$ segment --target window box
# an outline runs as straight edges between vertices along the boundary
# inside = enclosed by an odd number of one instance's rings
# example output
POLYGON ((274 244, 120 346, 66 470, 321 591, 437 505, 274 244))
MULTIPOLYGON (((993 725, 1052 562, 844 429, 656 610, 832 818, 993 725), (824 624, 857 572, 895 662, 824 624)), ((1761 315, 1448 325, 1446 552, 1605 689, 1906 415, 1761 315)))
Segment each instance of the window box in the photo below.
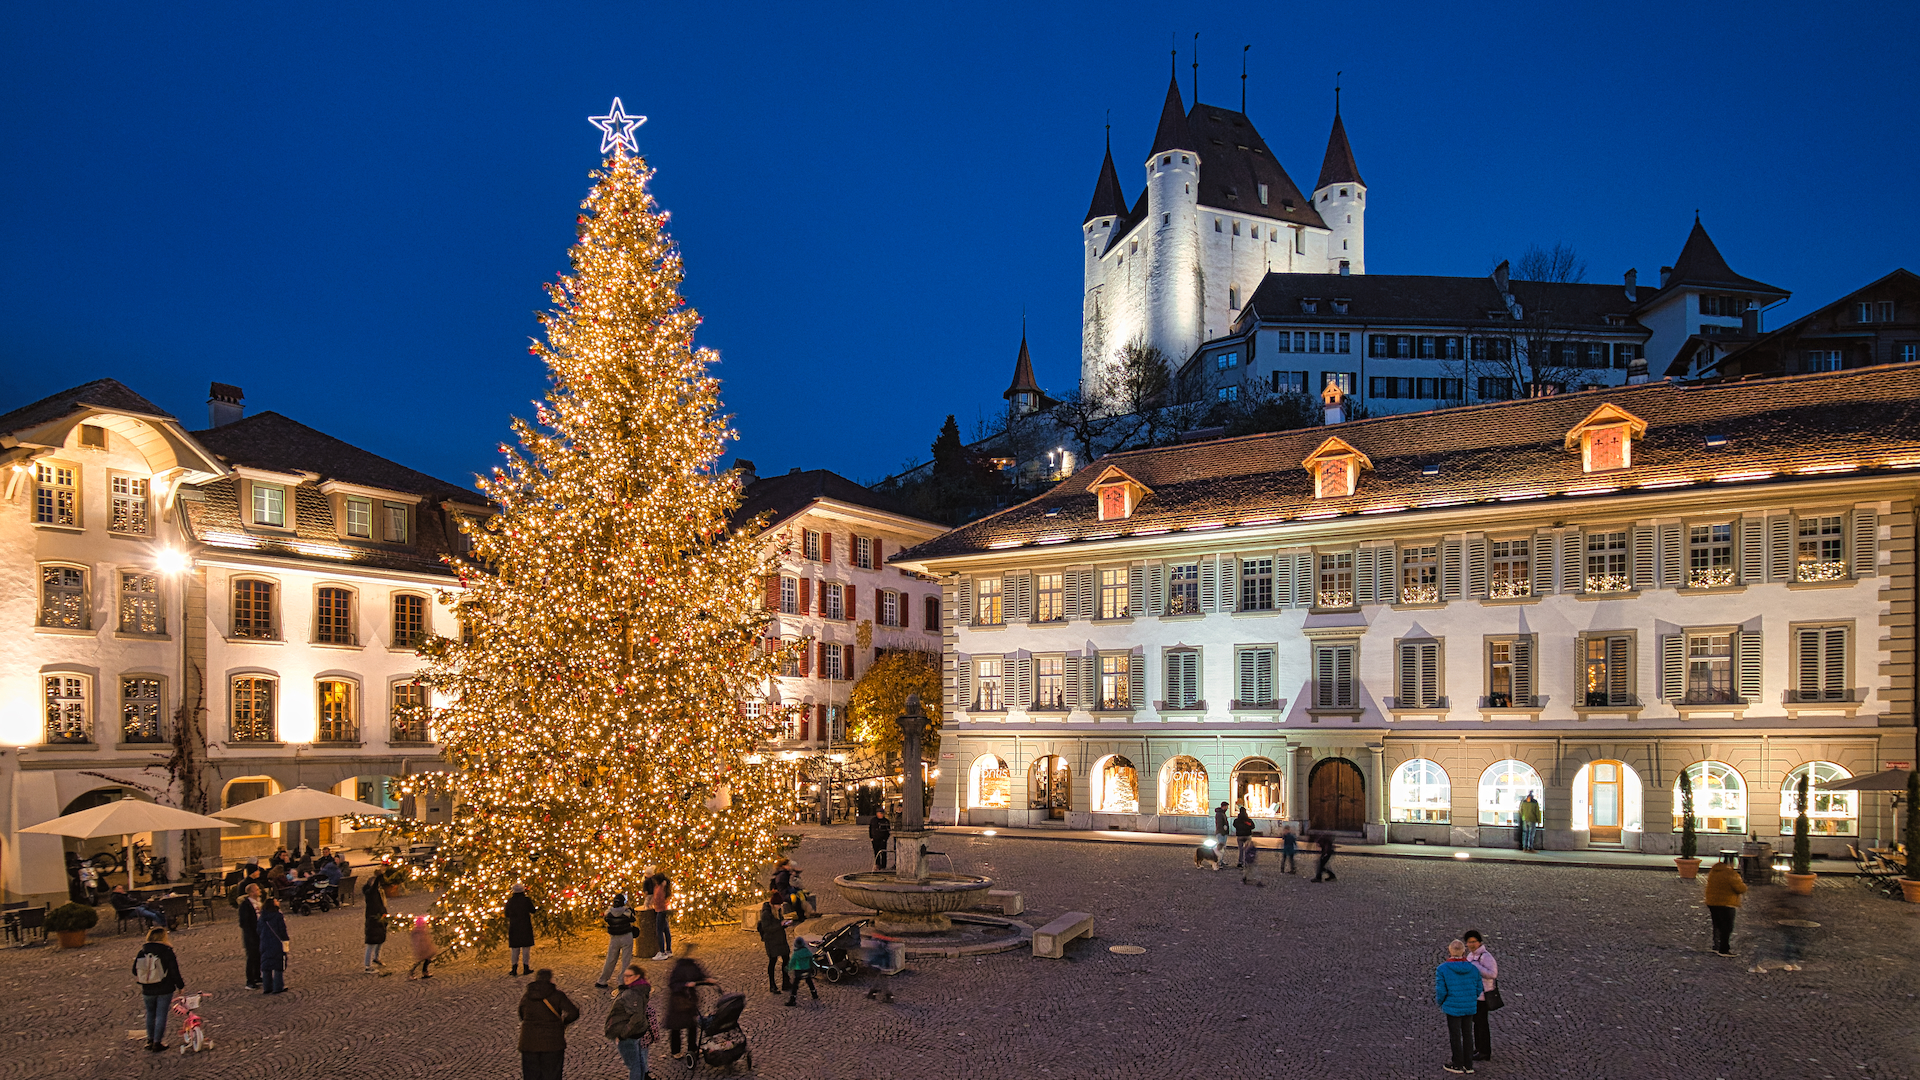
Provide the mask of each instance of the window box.
POLYGON ((359 740, 317 740, 311 745, 316 749, 346 749, 361 748, 364 744, 359 740))
POLYGON ((1790 590, 1812 590, 1842 588, 1852 587, 1858 579, 1847 577, 1838 578, 1815 581, 1804 581, 1796 580, 1787 583, 1786 587, 1790 590))
POLYGON ((171 641, 171 635, 164 633, 140 633, 124 631, 115 631, 111 636, 117 640, 150 641, 171 641))
POLYGON ((1284 711, 1286 704, 1286 699, 1279 699, 1267 701, 1242 701, 1237 699, 1230 702, 1229 711, 1235 713, 1276 713, 1284 711))

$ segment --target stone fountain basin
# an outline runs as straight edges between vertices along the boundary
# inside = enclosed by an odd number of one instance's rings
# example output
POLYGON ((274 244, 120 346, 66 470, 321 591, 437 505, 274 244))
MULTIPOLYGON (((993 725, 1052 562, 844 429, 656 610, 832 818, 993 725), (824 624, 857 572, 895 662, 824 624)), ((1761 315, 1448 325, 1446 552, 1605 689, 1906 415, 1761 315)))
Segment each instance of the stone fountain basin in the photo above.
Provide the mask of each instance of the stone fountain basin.
POLYGON ((883 933, 890 927, 906 932, 927 932, 948 929, 951 925, 944 913, 965 910, 980 902, 993 885, 993 880, 984 876, 948 873, 933 873, 923 882, 901 878, 890 872, 862 872, 835 877, 835 884, 845 899, 854 904, 883 914, 883 933))

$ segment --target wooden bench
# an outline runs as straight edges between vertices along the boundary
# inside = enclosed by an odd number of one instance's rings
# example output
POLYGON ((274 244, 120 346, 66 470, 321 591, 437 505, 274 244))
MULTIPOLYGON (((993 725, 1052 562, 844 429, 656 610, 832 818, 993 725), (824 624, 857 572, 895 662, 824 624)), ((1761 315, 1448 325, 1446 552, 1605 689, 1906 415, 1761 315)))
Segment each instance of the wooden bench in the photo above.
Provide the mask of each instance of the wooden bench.
POLYGON ((1064 948, 1067 942, 1078 937, 1091 937, 1093 930, 1093 918, 1089 913, 1070 912, 1060 916, 1033 932, 1032 939, 1033 955, 1037 957, 1064 958, 1064 948))
POLYGON ((994 908, 1007 917, 1024 913, 1024 902, 1022 894, 1016 890, 993 889, 989 891, 987 899, 974 906, 978 908, 994 908))

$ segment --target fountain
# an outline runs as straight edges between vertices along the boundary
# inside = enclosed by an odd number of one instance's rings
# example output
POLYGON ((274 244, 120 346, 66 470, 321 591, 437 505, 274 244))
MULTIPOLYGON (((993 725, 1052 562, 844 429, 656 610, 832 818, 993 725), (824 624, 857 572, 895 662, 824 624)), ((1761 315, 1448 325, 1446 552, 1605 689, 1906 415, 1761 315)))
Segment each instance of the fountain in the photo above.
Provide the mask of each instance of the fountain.
POLYGON ((908 697, 904 714, 896 719, 904 740, 904 807, 899 826, 891 832, 892 870, 846 874, 835 878, 835 884, 848 902, 876 911, 873 926, 883 934, 938 935, 954 928, 949 913, 965 910, 979 903, 995 882, 979 875, 930 872, 927 861, 921 746, 930 720, 924 715, 918 693, 908 697))

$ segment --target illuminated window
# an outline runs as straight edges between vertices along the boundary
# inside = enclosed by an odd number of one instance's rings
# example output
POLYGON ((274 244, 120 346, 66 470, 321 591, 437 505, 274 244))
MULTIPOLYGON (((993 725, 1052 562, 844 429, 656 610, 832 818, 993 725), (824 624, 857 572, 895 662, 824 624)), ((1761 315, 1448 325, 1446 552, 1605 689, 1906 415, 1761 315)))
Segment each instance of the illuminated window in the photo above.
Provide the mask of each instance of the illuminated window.
POLYGON ((128 743, 158 743, 162 741, 162 719, 161 680, 153 676, 124 676, 120 679, 122 720, 121 741, 128 743))
POLYGON ((251 523, 273 527, 286 527, 286 490, 283 486, 251 482, 251 523))
POLYGON ((67 526, 79 526, 76 478, 76 470, 71 466, 36 462, 35 468, 34 523, 67 526))
POLYGON ((1685 702, 1689 704, 1710 704, 1731 703, 1736 700, 1732 683, 1732 634, 1727 632, 1696 632, 1685 635, 1686 664, 1685 702))
POLYGON ((1487 642, 1487 708, 1526 708, 1534 706, 1533 640, 1531 636, 1491 637, 1487 642))
POLYGON ((234 679, 231 684, 229 741, 242 742, 275 742, 275 685, 272 679, 255 676, 245 676, 234 679))
POLYGON ((345 534, 350 537, 371 539, 373 514, 371 499, 356 497, 347 497, 344 502, 345 534))
POLYGON ((1796 554, 1796 580, 1803 582, 1838 580, 1847 575, 1847 563, 1844 553, 1844 525, 1841 517, 1837 516, 1799 518, 1796 554))
POLYGON ((1137 771, 1131 760, 1123 756, 1115 755, 1102 760, 1093 770, 1092 808, 1094 812, 1133 814, 1139 812, 1137 771))
POLYGON ((90 607, 87 596, 87 571, 76 567, 43 565, 40 569, 41 589, 38 625, 61 629, 84 630, 90 628, 90 607))
POLYGON ((1531 583, 1530 541, 1525 540, 1493 541, 1489 546, 1490 566, 1489 596, 1494 599, 1507 599, 1531 596, 1531 583))
POLYGON ((1063 711, 1066 707, 1065 696, 1064 659, 1060 657, 1039 657, 1034 659, 1035 671, 1035 694, 1032 706, 1036 710, 1063 711))
POLYGON ((149 480, 142 478, 114 474, 110 479, 110 492, 109 531, 126 535, 147 535, 150 531, 149 480))
POLYGON ((1166 610, 1169 615, 1191 614, 1200 612, 1199 593, 1199 567, 1197 563, 1185 563, 1168 565, 1168 593, 1166 610))
POLYGON ((1282 817, 1285 805, 1283 776, 1273 762, 1267 758, 1256 757, 1242 760, 1230 776, 1231 800, 1236 808, 1244 809, 1250 817, 1268 819, 1282 817))
POLYGON ((398 682, 391 684, 390 705, 390 741, 398 743, 423 743, 428 741, 427 721, 428 717, 426 687, 416 682, 398 682))
POLYGON ((975 623, 983 625, 1000 625, 1003 621, 1002 594, 1002 581, 998 578, 981 578, 974 581, 975 595, 975 623))
POLYGON ((1732 524, 1695 525, 1689 528, 1689 557, 1688 588, 1710 588, 1730 586, 1735 583, 1732 524))
POLYGON ((1631 586, 1628 570, 1628 534, 1624 531, 1588 533, 1585 540, 1586 560, 1585 591, 1589 593, 1611 593, 1628 591, 1631 586))
POLYGON ((46 741, 51 744, 85 744, 91 742, 91 712, 87 676, 75 674, 46 675, 44 682, 46 726, 46 741))
POLYGON ((1003 661, 1000 657, 976 659, 974 711, 999 711, 1006 707, 1003 683, 1003 661))
POLYGON ((1322 553, 1319 558, 1317 606, 1324 608, 1345 608, 1354 606, 1354 565, 1352 552, 1322 553))
POLYGON ((1196 816, 1209 814, 1209 801, 1208 776, 1205 768, 1197 759, 1185 755, 1174 758, 1162 767, 1160 809, 1163 814, 1189 815, 1196 816))
POLYGON ((1011 805, 1011 772, 1005 760, 989 753, 976 759, 971 769, 970 798, 970 807, 978 809, 1006 809, 1011 805))
POLYGON ((1130 677, 1130 656, 1123 654, 1104 654, 1099 657, 1099 708, 1108 711, 1128 710, 1132 708, 1130 677))
POLYGON ((122 570, 120 574, 119 607, 119 629, 121 633, 156 635, 164 634, 166 630, 161 614, 158 576, 150 572, 122 570))
POLYGON ((1586 707, 1632 706, 1637 703, 1633 692, 1632 653, 1632 637, 1624 635, 1589 634, 1582 637, 1581 650, 1583 661, 1583 699, 1586 707))
POLYGON ((1127 617, 1129 613, 1130 597, 1129 569, 1124 568, 1099 570, 1098 619, 1117 619, 1127 617))
POLYGON ((1035 593, 1033 619, 1037 622, 1059 621, 1065 618, 1063 603, 1063 574, 1057 573, 1037 573, 1034 578, 1035 593))
POLYGON ((1849 836, 1858 834, 1858 792, 1824 790, 1822 786, 1853 778, 1848 770, 1832 762, 1814 761, 1797 766, 1786 774, 1781 789, 1780 831, 1783 835, 1793 833, 1799 808, 1797 789, 1801 776, 1809 776, 1809 793, 1807 809, 1810 833, 1814 835, 1849 836))
POLYGON ((318 683, 318 722, 316 742, 358 742, 358 731, 354 683, 344 680, 323 680, 318 683))
POLYGON ((408 507, 402 504, 383 503, 383 540, 388 543, 404 544, 408 542, 408 507))
POLYGON ((1401 548, 1400 589, 1399 602, 1409 604, 1434 603, 1440 599, 1437 571, 1437 549, 1433 546, 1401 548))
MULTIPOLYGON (((1716 761, 1703 761, 1688 765, 1684 770, 1693 788, 1695 828, 1699 831, 1721 833, 1745 833, 1747 823, 1747 795, 1743 779, 1732 766, 1716 761)), ((1683 826, 1682 804, 1678 777, 1676 777, 1672 794, 1672 828, 1678 832, 1683 826)))
POLYGON ((1396 822, 1446 824, 1450 822, 1450 779, 1443 768, 1431 760, 1416 758, 1403 763, 1394 772, 1390 786, 1390 820, 1396 822))
POLYGON ((1538 773, 1524 762, 1508 759, 1489 766, 1482 775, 1478 790, 1478 816, 1480 825, 1503 826, 1517 826, 1520 804, 1528 794, 1534 794, 1537 798, 1544 789, 1538 773))

